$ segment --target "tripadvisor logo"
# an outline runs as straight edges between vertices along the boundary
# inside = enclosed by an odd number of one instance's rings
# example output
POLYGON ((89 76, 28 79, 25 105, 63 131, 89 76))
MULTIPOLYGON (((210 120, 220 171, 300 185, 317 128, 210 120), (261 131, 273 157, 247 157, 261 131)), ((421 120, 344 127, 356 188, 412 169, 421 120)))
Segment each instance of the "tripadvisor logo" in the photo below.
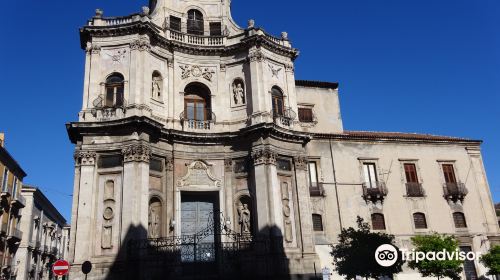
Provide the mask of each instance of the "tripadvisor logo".
POLYGON ((392 245, 388 244, 384 244, 384 245, 379 246, 375 252, 375 257, 376 261, 380 266, 387 267, 393 266, 396 263, 398 259, 398 252, 397 248, 392 245))
POLYGON ((451 251, 444 250, 436 252, 422 252, 413 250, 411 251, 400 249, 399 250, 394 246, 390 244, 385 244, 380 246, 379 246, 375 252, 375 260, 380 266, 387 267, 393 266, 398 260, 400 255, 403 262, 404 261, 414 261, 417 263, 423 261, 436 261, 453 260, 466 261, 464 260, 472 261, 476 260, 480 258, 481 254, 480 252, 466 252, 457 250, 451 251))

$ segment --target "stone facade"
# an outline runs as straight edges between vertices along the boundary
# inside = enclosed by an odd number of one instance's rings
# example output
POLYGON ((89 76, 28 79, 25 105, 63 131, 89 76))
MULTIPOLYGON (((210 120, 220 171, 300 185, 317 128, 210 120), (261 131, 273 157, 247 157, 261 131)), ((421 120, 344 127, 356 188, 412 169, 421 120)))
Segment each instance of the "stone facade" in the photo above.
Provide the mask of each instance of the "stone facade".
POLYGON ((15 259, 23 234, 19 226, 21 222, 21 209, 25 207, 26 203, 24 198, 21 193, 22 180, 27 175, 20 166, 7 151, 4 146, 4 135, 0 134, 0 185, 1 189, 0 214, 0 264, 1 268, 0 279, 11 279, 10 277, 16 274, 15 259))
POLYGON ((38 188, 24 184, 21 192, 26 200, 26 206, 23 210, 23 220, 20 226, 23 234, 16 257, 15 279, 20 279, 24 280, 33 279, 56 279, 52 272, 52 266, 55 261, 59 259, 66 259, 69 247, 69 226, 66 225, 66 221, 52 204, 38 188))
MULTIPOLYGON (((456 234, 465 245, 484 252, 488 238, 500 235, 480 151, 481 141, 459 138, 396 133, 351 132, 343 129, 336 83, 295 80, 294 63, 299 53, 291 45, 285 32, 279 38, 267 34, 250 20, 245 28, 239 27, 231 18, 229 0, 180 1, 157 0, 139 14, 127 17, 107 18, 100 9, 81 31, 81 43, 86 58, 83 102, 78 121, 66 124, 70 139, 75 145, 75 173, 72 220, 70 259, 72 266, 71 279, 84 279, 79 266, 89 259, 95 266, 88 279, 118 279, 133 243, 138 240, 167 240, 197 232, 200 220, 190 215, 207 215, 203 210, 221 212, 224 229, 240 235, 280 237, 287 274, 296 277, 312 276, 322 268, 331 266, 328 244, 335 243, 341 228, 355 225, 357 215, 383 226, 382 230, 396 235, 401 246, 408 247, 411 236, 432 231, 456 234), (423 215, 427 226, 415 228, 415 214, 423 215), (458 220, 464 216, 467 222, 466 227, 458 220)), ((416 273, 409 270, 400 275, 401 279, 420 279, 416 273)), ((476 262, 474 266, 478 275, 483 275, 486 269, 476 262)))

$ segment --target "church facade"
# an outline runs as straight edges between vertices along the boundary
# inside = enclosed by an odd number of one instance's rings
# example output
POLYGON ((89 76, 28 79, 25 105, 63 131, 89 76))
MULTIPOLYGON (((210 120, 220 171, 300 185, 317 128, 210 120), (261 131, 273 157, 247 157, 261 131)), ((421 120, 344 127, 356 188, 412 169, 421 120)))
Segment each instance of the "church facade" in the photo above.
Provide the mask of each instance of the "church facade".
MULTIPOLYGON (((85 71, 82 107, 77 121, 66 124, 69 138, 75 145, 75 173, 69 261, 73 264, 69 279, 194 279, 201 274, 206 278, 218 279, 238 274, 253 279, 288 279, 320 276, 323 268, 332 268, 329 244, 335 243, 342 228, 354 226, 358 215, 378 230, 396 235, 399 246, 410 249, 410 236, 434 231, 457 235, 464 250, 485 251, 499 239, 499 228, 480 152, 481 141, 461 138, 415 134, 347 131, 342 126, 337 83, 297 80, 294 74, 294 62, 299 52, 291 44, 285 31, 278 37, 268 34, 251 20, 243 29, 231 19, 230 0, 156 0, 137 14, 124 17, 105 17, 100 9, 80 30, 81 45, 85 52, 85 71), (92 261, 93 269, 86 278, 79 269, 84 261, 92 261)), ((485 274, 486 270, 479 262, 466 263, 464 279, 485 274)), ((397 279, 420 279, 416 272, 406 269, 397 279)))

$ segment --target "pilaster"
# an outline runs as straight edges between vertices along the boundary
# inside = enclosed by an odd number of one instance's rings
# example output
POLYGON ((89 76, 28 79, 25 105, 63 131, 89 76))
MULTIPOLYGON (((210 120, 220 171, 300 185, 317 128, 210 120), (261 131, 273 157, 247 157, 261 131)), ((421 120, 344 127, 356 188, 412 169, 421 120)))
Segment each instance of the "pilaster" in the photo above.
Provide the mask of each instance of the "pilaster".
POLYGON ((148 219, 149 181, 149 163, 151 155, 151 150, 148 144, 141 142, 137 142, 122 149, 124 161, 123 182, 123 209, 121 215, 122 222, 121 235, 122 244, 125 244, 127 239, 143 239, 147 238, 148 219))
POLYGON ((311 204, 310 199, 308 177, 308 166, 307 168, 308 161, 305 156, 299 156, 294 158, 295 169, 295 173, 297 185, 297 204, 300 217, 300 231, 304 253, 311 253, 311 254, 315 252, 314 245, 314 233, 312 223, 311 204))
POLYGON ((95 173, 96 153, 91 151, 77 151, 75 154, 75 161, 80 167, 80 177, 79 186, 76 224, 79 226, 74 231, 76 235, 72 242, 75 242, 74 251, 79 253, 74 256, 74 263, 81 263, 91 258, 92 239, 91 232, 93 227, 92 222, 92 203, 95 178, 95 173))
POLYGON ((225 208, 227 213, 224 213, 225 218, 229 220, 232 224, 234 229, 238 224, 234 217, 234 213, 233 208, 234 210, 233 185, 233 160, 229 158, 224 160, 224 188, 226 200, 225 202, 226 204, 225 208))

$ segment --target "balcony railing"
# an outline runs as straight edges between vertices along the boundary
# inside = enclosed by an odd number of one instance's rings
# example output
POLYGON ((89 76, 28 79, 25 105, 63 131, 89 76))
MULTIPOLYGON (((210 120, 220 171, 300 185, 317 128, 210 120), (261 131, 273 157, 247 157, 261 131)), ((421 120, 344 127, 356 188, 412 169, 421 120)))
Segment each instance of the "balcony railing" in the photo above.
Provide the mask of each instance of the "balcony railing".
POLYGON ((425 196, 425 192, 423 188, 421 183, 406 183, 406 191, 407 197, 423 197, 425 196))
POLYGON ((194 119, 190 117, 184 112, 183 111, 180 115, 180 119, 183 127, 184 128, 195 130, 210 130, 212 125, 216 122, 216 117, 214 113, 209 109, 205 109, 204 116, 206 116, 205 120, 200 120, 194 119))
POLYGON ((369 183, 364 183, 363 186, 363 198, 367 201, 383 201, 386 196, 387 196, 388 192, 386 185, 384 182, 378 181, 379 182, 369 183))
POLYGON ((11 202, 12 207, 18 208, 24 208, 26 205, 26 201, 23 195, 17 195, 11 202))
POLYGON ((462 201, 468 193, 468 191, 464 183, 446 183, 443 185, 444 195, 445 199, 455 201, 459 200, 462 201))
POLYGON ((171 40, 180 42, 194 45, 207 46, 223 46, 225 42, 225 36, 207 36, 195 35, 183 33, 169 29, 167 29, 166 34, 167 38, 171 39, 171 40))
POLYGON ((319 196, 323 196, 325 195, 325 191, 322 183, 312 183, 309 188, 310 196, 315 197, 319 196))
POLYGON ((289 126, 293 124, 293 122, 297 116, 297 114, 289 107, 284 107, 282 111, 281 112, 277 110, 271 110, 271 114, 273 117, 274 123, 279 124, 277 125, 289 126))

